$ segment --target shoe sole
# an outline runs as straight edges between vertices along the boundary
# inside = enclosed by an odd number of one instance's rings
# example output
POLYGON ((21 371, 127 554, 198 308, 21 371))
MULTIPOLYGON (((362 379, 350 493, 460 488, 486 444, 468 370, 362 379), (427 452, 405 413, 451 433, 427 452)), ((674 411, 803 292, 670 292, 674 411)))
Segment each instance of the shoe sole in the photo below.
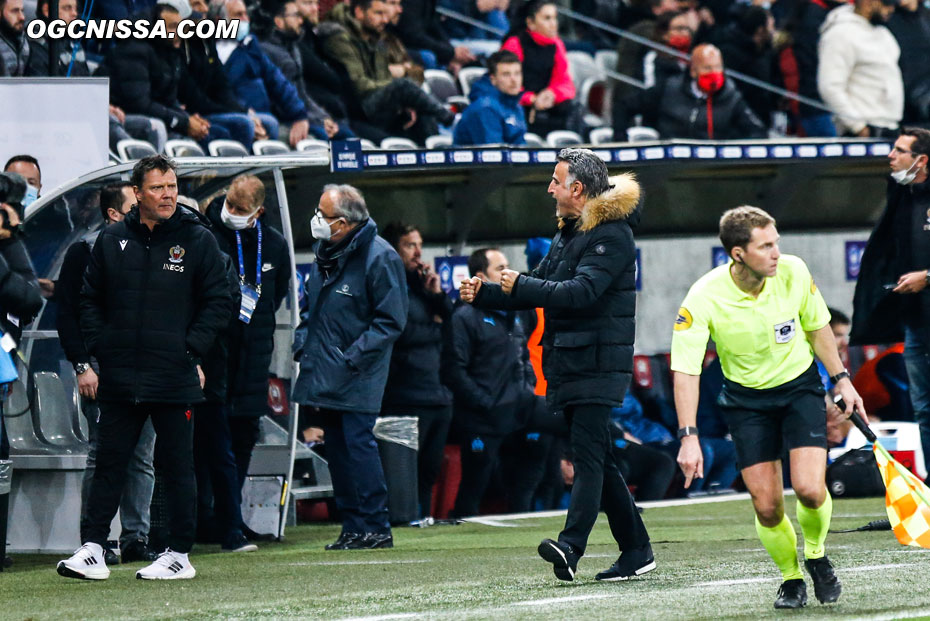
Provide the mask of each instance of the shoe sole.
POLYGON ((61 576, 71 578, 86 580, 107 580, 110 574, 110 570, 106 570, 106 573, 102 573, 95 575, 89 573, 83 574, 69 567, 62 561, 57 566, 57 573, 61 576))
POLYGON ((574 572, 568 563, 565 554, 556 546, 550 542, 543 542, 539 544, 537 551, 540 557, 552 564, 554 573, 557 578, 564 581, 573 581, 574 577, 574 572))
POLYGON ((784 605, 780 606, 776 603, 774 607, 776 608, 774 609, 797 609, 801 608, 806 607, 807 603, 806 599, 798 606, 786 606, 784 605))
POLYGON ((141 571, 136 573, 136 578, 142 580, 165 580, 188 579, 193 579, 196 575, 196 571, 192 566, 190 570, 186 570, 171 576, 144 576, 141 571))
POLYGON ((654 570, 657 566, 654 560, 646 565, 636 570, 633 576, 621 576, 602 578, 596 577, 596 580, 604 582, 626 581, 654 570))

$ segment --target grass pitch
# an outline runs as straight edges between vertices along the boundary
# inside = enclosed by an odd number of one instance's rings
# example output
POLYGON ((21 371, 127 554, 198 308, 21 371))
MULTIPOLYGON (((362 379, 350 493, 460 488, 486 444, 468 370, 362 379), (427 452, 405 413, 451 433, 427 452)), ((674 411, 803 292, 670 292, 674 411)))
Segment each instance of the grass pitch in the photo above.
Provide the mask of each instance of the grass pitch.
MULTIPOLYGON (((930 617, 930 551, 900 546, 890 531, 830 535, 826 546, 845 588, 837 605, 820 606, 808 579, 810 602, 802 611, 775 611, 772 606, 781 577, 756 538, 750 501, 741 499, 726 502, 647 508, 643 517, 651 534, 658 570, 629 582, 601 584, 593 580, 596 572, 609 566, 618 555, 602 515, 595 529, 575 583, 561 583, 534 551, 541 538, 556 536, 565 518, 536 516, 422 529, 396 528, 394 550, 326 552, 321 547, 337 537, 338 526, 307 525, 288 529, 285 543, 264 544, 258 553, 222 554, 216 547, 198 546, 191 557, 199 575, 192 581, 142 582, 133 577, 140 564, 114 567, 109 581, 93 582, 60 578, 55 571, 56 556, 15 556, 15 567, 0 574, 0 619, 243 619, 266 618, 335 619, 357 618, 380 619, 694 619, 815 617, 893 619, 930 617)), ((833 528, 850 528, 885 517, 883 499, 835 500, 833 528)), ((794 521, 794 498, 785 499, 789 515, 794 521)))

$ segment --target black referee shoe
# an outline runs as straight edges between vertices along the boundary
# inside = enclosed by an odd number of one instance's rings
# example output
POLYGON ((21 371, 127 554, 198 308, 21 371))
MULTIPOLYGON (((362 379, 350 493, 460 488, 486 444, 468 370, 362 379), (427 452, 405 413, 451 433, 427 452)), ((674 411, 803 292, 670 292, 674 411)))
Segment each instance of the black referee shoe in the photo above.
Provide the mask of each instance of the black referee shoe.
POLYGON ((774 606, 777 609, 791 609, 804 607, 807 602, 807 596, 806 585, 803 579, 794 579, 783 582, 778 591, 774 606))
POLYGON ((539 555, 548 562, 553 564, 553 570, 556 577, 561 580, 566 581, 572 581, 576 572, 578 562, 580 556, 571 545, 549 539, 544 539, 539 545, 537 550, 539 555))
POLYGON ((842 590, 841 584, 835 574, 832 564, 826 556, 818 559, 807 559, 804 564, 806 569, 813 579, 814 589, 816 598, 823 604, 837 602, 842 590))

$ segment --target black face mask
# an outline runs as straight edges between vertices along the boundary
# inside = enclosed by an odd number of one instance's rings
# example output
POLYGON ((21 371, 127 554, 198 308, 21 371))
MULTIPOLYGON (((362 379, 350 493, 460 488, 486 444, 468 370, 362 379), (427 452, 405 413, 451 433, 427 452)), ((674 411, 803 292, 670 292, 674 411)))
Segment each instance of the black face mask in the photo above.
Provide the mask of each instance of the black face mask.
POLYGON ((873 12, 870 17, 869 21, 870 21, 871 25, 876 26, 880 26, 885 25, 886 21, 883 16, 881 12, 873 12))

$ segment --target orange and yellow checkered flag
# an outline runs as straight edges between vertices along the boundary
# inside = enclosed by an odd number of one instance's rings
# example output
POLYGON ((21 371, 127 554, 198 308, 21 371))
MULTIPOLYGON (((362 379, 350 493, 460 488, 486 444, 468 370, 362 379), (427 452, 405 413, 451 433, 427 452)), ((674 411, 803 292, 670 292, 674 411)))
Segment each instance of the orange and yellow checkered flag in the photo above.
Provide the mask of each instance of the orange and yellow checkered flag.
POLYGON ((893 532, 901 544, 930 549, 930 490, 921 480, 895 460, 879 442, 873 442, 873 450, 886 490, 886 509, 893 532))

